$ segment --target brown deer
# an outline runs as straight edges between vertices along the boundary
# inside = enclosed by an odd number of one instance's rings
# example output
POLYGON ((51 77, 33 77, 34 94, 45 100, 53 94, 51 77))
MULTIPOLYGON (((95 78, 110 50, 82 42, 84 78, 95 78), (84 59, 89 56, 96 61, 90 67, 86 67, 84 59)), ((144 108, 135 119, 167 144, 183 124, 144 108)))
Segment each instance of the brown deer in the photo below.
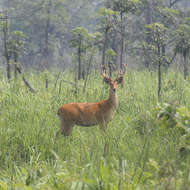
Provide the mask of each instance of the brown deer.
MULTIPOLYGON (((58 113, 61 123, 61 133, 65 136, 69 136, 74 126, 74 125, 85 126, 89 126, 99 125, 101 129, 103 129, 104 133, 108 122, 113 118, 115 110, 117 109, 118 105, 117 89, 119 84, 121 84, 123 80, 123 77, 126 71, 126 64, 124 64, 123 68, 123 72, 121 69, 118 74, 116 80, 112 80, 110 76, 106 76, 106 70, 105 65, 102 69, 102 75, 104 79, 104 82, 110 85, 110 92, 109 97, 107 100, 103 100, 99 102, 93 103, 71 103, 65 104, 59 108, 58 113)), ((59 131, 56 136, 57 137, 60 131, 59 131)))

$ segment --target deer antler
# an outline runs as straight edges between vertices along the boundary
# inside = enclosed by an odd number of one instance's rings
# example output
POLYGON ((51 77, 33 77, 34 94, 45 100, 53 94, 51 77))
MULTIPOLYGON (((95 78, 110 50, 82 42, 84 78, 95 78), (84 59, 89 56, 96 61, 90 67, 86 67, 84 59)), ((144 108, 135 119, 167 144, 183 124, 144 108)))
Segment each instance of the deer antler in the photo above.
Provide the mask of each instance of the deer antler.
POLYGON ((120 84, 122 82, 124 74, 126 73, 126 64, 123 64, 123 71, 121 68, 117 75, 116 82, 117 80, 120 84))
POLYGON ((103 78, 104 76, 104 81, 108 83, 109 82, 111 81, 111 77, 110 76, 106 76, 106 66, 104 64, 102 67, 102 73, 101 71, 103 78))

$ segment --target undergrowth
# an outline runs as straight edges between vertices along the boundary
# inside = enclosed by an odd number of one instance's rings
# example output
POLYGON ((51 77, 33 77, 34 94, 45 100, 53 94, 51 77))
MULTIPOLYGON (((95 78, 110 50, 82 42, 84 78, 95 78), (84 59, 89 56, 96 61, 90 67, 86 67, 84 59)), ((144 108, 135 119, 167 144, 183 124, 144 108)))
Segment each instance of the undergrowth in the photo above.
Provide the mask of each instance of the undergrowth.
POLYGON ((190 86, 189 81, 184 81, 182 75, 178 72, 169 71, 168 73, 164 73, 163 79, 162 98, 158 101, 157 95, 157 74, 144 71, 128 71, 124 80, 124 87, 118 89, 119 103, 119 107, 115 115, 113 120, 109 123, 106 137, 103 136, 101 131, 97 126, 86 128, 75 126, 72 132, 72 135, 67 138, 61 137, 55 142, 55 135, 61 126, 57 116, 57 110, 62 104, 70 102, 95 102, 107 98, 109 88, 103 83, 100 74, 92 73, 88 81, 85 93, 83 90, 84 81, 80 81, 77 90, 74 84, 66 81, 73 81, 74 76, 67 72, 62 72, 56 84, 57 72, 48 72, 44 73, 32 72, 26 76, 36 92, 33 95, 24 84, 21 78, 14 80, 13 79, 9 85, 4 76, 0 76, 0 189, 5 190, 13 189, 24 190, 38 189, 41 190, 61 190, 66 189, 70 190, 74 189, 81 190, 108 190, 127 189, 131 190, 140 189, 179 189, 184 190, 189 188, 190 184, 190 161, 189 157, 190 153, 190 101, 189 97, 190 91, 190 86), (45 80, 47 76, 49 80, 49 85, 47 90, 45 87, 45 80), (104 151, 105 142, 108 150, 105 156, 104 151))

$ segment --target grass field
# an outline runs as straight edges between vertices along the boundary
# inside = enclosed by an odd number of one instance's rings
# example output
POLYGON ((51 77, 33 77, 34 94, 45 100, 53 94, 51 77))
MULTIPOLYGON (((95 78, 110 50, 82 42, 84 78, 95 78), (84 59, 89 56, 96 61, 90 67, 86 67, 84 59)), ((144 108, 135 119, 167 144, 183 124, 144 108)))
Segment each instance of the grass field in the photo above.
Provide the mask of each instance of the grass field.
POLYGON ((101 131, 97 126, 88 128, 74 127, 72 135, 67 138, 60 137, 57 142, 54 141, 56 133, 60 127, 60 123, 57 114, 57 110, 62 104, 70 102, 95 102, 107 98, 108 94, 108 87, 102 83, 102 79, 99 73, 92 73, 87 85, 87 89, 83 93, 82 88, 84 81, 79 81, 79 89, 78 94, 74 93, 74 85, 64 82, 60 83, 61 80, 73 81, 73 77, 70 73, 64 72, 59 79, 55 89, 55 84, 56 78, 58 73, 37 73, 27 74, 27 78, 37 92, 34 94, 30 93, 25 86, 21 78, 8 84, 5 77, 1 72, 0 81, 0 189, 5 190, 68 190, 136 190, 175 189, 186 190, 190 189, 190 85, 190 81, 184 81, 182 75, 178 72, 170 71, 163 74, 163 79, 162 98, 158 102, 157 93, 157 73, 150 73, 147 71, 127 71, 124 81, 124 88, 118 90, 119 103, 119 107, 113 120, 109 123, 106 137, 103 136, 101 131), (49 88, 45 90, 45 76, 49 77, 49 88), (108 144, 108 150, 105 156, 104 151, 105 140, 108 144))

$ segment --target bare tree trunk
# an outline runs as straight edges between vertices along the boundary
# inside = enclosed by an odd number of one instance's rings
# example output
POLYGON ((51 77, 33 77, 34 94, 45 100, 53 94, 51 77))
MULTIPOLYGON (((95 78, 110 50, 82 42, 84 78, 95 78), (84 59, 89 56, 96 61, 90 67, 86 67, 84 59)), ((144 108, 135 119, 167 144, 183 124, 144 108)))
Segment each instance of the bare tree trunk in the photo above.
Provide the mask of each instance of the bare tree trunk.
POLYGON ((94 50, 93 53, 92 53, 88 63, 86 76, 83 88, 83 91, 84 93, 87 85, 87 83, 90 72, 91 63, 93 59, 94 50))
MULTIPOLYGON (((45 39, 43 53, 42 61, 43 59, 42 66, 42 70, 44 70, 48 68, 49 66, 49 57, 50 59, 49 52, 49 37, 50 23, 51 25, 50 20, 51 14, 52 0, 49 0, 48 4, 46 8, 47 8, 46 10, 47 14, 46 23, 44 34, 45 39)), ((48 79, 46 76, 45 83, 45 88, 48 89, 48 79)))
POLYGON ((162 57, 164 57, 163 64, 162 62, 163 66, 165 66, 165 71, 167 71, 169 66, 169 65, 166 60, 165 58, 166 54, 166 46, 164 43, 162 46, 162 50, 161 54, 162 52, 162 57))
POLYGON ((111 62, 108 62, 109 74, 110 77, 112 77, 112 66, 111 62))
POLYGON ((59 90, 59 96, 61 94, 62 84, 62 80, 60 81, 59 90))
POLYGON ((17 78, 17 69, 18 57, 15 46, 14 49, 14 65, 15 63, 14 68, 14 75, 16 81, 17 78))
POLYGON ((161 55, 160 48, 158 45, 158 54, 159 58, 158 67, 158 97, 162 96, 161 95, 161 85, 162 79, 161 76, 162 78, 161 71, 161 63, 162 65, 160 55, 161 55))
POLYGON ((85 65, 83 63, 82 70, 82 79, 85 80, 85 76, 86 72, 85 69, 85 65))
POLYGON ((114 64, 117 65, 118 65, 118 40, 119 42, 118 37, 118 32, 116 31, 115 30, 112 44, 112 48, 116 53, 117 55, 114 60, 114 64))
POLYGON ((10 84, 11 76, 11 66, 9 62, 9 59, 5 59, 7 60, 7 66, 6 71, 7 69, 7 75, 8 81, 10 84))
POLYGON ((10 57, 9 52, 7 44, 8 44, 8 18, 6 13, 5 25, 3 27, 4 43, 4 55, 6 59, 7 68, 6 66, 7 74, 8 81, 10 84, 11 76, 11 72, 10 57))
POLYGON ((48 63, 49 49, 49 34, 50 22, 51 10, 52 4, 51 0, 49 0, 49 3, 47 9, 47 17, 45 31, 45 43, 44 52, 44 56, 46 60, 46 67, 48 66, 49 62, 48 63))
MULTIPOLYGON (((153 14, 152 0, 151 0, 146 3, 148 3, 146 17, 146 24, 149 25, 147 24, 152 24, 152 12, 153 14)), ((148 56, 145 56, 145 65, 148 69, 150 67, 150 63, 151 61, 148 56)), ((149 44, 151 43, 151 38, 150 34, 147 34, 146 37, 146 43, 149 44)), ((146 30, 149 31, 149 29, 146 30)))
POLYGON ((57 75, 56 80, 54 86, 54 91, 56 89, 57 83, 60 77, 62 71, 60 70, 59 74, 57 75))
POLYGON ((109 28, 107 27, 105 31, 104 37, 104 39, 105 37, 103 46, 102 59, 102 65, 105 65, 105 55, 107 47, 108 38, 108 34, 109 28))
MULTIPOLYGON (((32 93, 35 93, 35 91, 30 84, 23 75, 22 76, 22 78, 25 84, 29 89, 32 93)), ((17 70, 19 74, 22 74, 22 73, 21 69, 17 66, 17 70)))
POLYGON ((82 79, 81 78, 81 45, 82 43, 80 39, 78 50, 78 80, 82 79))
POLYGON ((187 62, 187 54, 185 52, 183 56, 184 58, 184 79, 186 80, 188 75, 188 71, 187 62))
POLYGON ((121 19, 121 42, 120 57, 120 69, 122 69, 123 59, 124 44, 124 30, 123 19, 123 15, 122 11, 120 15, 121 19))
POLYGON ((45 83, 45 88, 48 89, 49 84, 48 79, 47 77, 45 83))
POLYGON ((161 95, 161 60, 159 60, 158 67, 158 97, 162 96, 161 95))
MULTIPOLYGON (((122 69, 123 65, 123 55, 125 47, 125 43, 124 36, 125 28, 123 22, 124 18, 123 20, 123 13, 122 11, 120 15, 121 19, 121 42, 120 57, 120 69, 122 69)), ((124 83, 122 80, 121 87, 122 89, 124 85, 124 83)))
POLYGON ((78 91, 78 83, 77 76, 75 74, 74 81, 74 86, 75 90, 74 88, 74 94, 77 95, 78 91))
POLYGON ((15 62, 14 69, 14 73, 15 81, 17 78, 17 67, 16 69, 17 66, 15 62))

